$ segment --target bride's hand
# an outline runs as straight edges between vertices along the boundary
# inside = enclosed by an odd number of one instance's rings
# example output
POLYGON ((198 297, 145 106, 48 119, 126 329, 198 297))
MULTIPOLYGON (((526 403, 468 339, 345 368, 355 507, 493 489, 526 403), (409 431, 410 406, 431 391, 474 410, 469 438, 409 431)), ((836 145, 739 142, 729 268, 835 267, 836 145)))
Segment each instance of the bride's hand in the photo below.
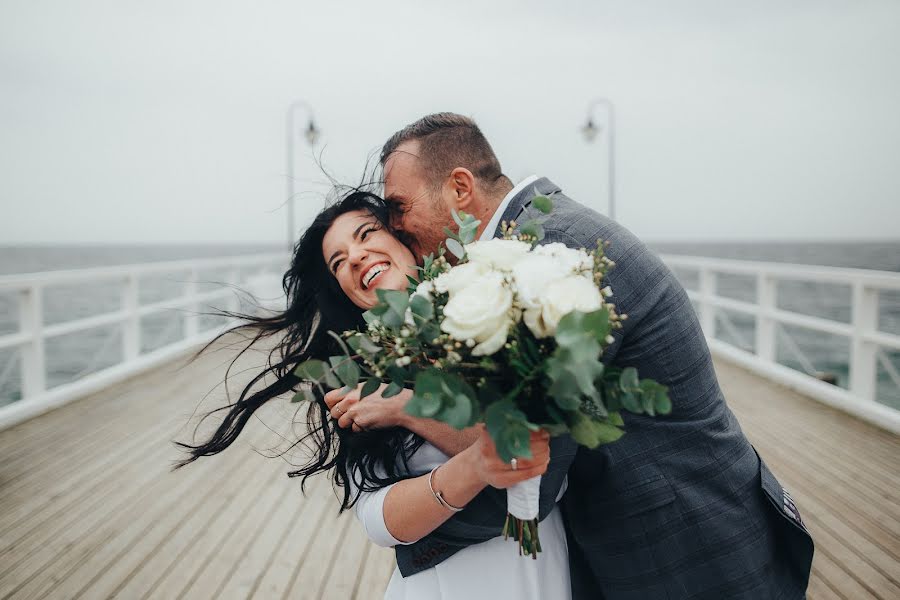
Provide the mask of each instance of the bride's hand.
POLYGON ((336 419, 340 427, 345 428, 352 427, 353 431, 361 431, 367 429, 378 429, 402 425, 405 413, 404 409, 407 402, 413 395, 412 390, 405 389, 398 394, 389 398, 385 398, 380 395, 386 388, 388 384, 382 384, 374 393, 361 399, 360 393, 364 384, 360 384, 356 389, 343 394, 341 389, 333 390, 327 393, 324 398, 332 417, 336 419))
POLYGON ((515 459, 517 468, 513 470, 511 464, 502 460, 498 455, 494 444, 484 425, 481 424, 480 436, 470 450, 475 454, 474 461, 476 474, 483 482, 496 488, 503 489, 520 482, 545 473, 550 461, 549 434, 544 430, 531 433, 530 446, 532 459, 520 458, 515 459))

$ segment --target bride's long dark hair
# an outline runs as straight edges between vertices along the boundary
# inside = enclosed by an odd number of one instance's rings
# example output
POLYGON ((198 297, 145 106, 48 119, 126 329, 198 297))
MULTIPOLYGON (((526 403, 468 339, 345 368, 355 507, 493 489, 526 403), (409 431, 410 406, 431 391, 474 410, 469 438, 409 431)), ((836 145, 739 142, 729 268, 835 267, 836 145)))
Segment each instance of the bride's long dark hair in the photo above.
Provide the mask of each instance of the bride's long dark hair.
MULTIPOLYGON (((188 451, 189 456, 174 463, 173 470, 184 466, 203 456, 216 455, 233 443, 256 410, 268 401, 295 392, 300 381, 293 371, 298 364, 309 359, 325 359, 340 352, 337 344, 327 331, 341 332, 363 326, 362 310, 349 300, 327 268, 322 252, 323 237, 336 219, 345 213, 361 210, 370 212, 386 229, 390 225, 390 206, 376 195, 355 187, 338 201, 319 213, 294 247, 291 265, 283 277, 282 286, 287 298, 287 309, 271 316, 262 316, 222 310, 206 313, 240 319, 245 322, 222 332, 197 352, 188 362, 193 361, 222 336, 239 331, 251 332, 253 339, 234 359, 225 374, 225 378, 236 360, 262 338, 284 333, 278 344, 269 352, 267 366, 244 387, 237 401, 207 413, 200 421, 222 411, 227 411, 222 421, 209 439, 197 445, 174 441, 176 445, 188 451), (269 373, 273 374, 276 382, 251 394, 250 389, 269 373)), ((321 392, 314 388, 315 403, 309 403, 306 414, 307 433, 294 442, 289 449, 301 444, 313 451, 307 463, 287 475, 301 478, 301 490, 311 475, 332 470, 334 484, 343 490, 341 510, 349 509, 359 496, 359 491, 372 491, 407 477, 406 460, 425 440, 400 427, 354 433, 339 427, 331 417, 321 392), (358 492, 353 494, 348 483, 351 478, 358 492)))

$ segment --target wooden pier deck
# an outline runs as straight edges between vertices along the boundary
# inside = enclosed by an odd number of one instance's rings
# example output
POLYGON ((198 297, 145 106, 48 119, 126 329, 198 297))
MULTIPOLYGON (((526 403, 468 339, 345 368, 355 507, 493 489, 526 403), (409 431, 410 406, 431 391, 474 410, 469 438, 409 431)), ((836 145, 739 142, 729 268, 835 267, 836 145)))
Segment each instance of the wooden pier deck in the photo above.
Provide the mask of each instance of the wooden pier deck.
MULTIPOLYGON (((337 501, 327 481, 320 478, 301 496, 298 480, 284 476, 291 466, 283 459, 269 459, 254 451, 280 447, 294 408, 285 402, 270 408, 224 455, 203 459, 173 473, 168 467, 179 454, 169 441, 189 439, 191 429, 184 426, 204 396, 201 412, 223 404, 223 375, 235 352, 222 344, 185 369, 179 360, 0 433, 0 598, 146 598, 379 599, 393 568, 393 552, 369 544, 352 514, 337 515, 337 501)), ((716 364, 727 397, 751 440, 794 497, 817 543, 809 599, 900 599, 900 439, 725 363, 716 364)), ((246 354, 236 363, 228 388, 234 398, 265 358, 260 352, 246 354)))

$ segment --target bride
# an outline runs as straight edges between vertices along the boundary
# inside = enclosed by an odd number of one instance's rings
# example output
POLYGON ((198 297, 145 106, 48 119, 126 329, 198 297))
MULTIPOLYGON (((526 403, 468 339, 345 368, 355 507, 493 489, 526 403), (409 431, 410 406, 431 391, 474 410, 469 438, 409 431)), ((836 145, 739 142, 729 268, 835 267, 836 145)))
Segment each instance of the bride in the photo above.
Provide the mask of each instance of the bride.
MULTIPOLYGON (((549 460, 549 438, 545 432, 531 434, 532 459, 518 459, 515 466, 500 460, 483 424, 462 432, 436 421, 406 416, 401 409, 411 390, 386 400, 376 393, 359 401, 358 393, 342 394, 338 389, 323 396, 315 389, 317 402, 307 410, 308 434, 295 444, 311 443, 315 450, 308 463, 287 475, 307 477, 329 470, 336 486, 342 489, 341 510, 353 508, 372 542, 385 547, 414 544, 458 514, 464 516, 468 506, 488 487, 501 489, 545 473, 549 460)), ((218 410, 228 411, 210 439, 198 445, 175 442, 190 453, 175 468, 222 451, 235 440, 253 413, 263 404, 296 388, 299 379, 291 372, 303 360, 325 359, 340 352, 328 331, 340 332, 364 326, 362 313, 377 303, 376 289, 406 289, 408 276, 416 276, 414 255, 389 229, 389 207, 378 197, 365 191, 354 191, 320 213, 296 245, 292 262, 282 281, 289 302, 285 311, 266 318, 223 311, 219 313, 248 321, 221 334, 199 351, 194 359, 222 335, 243 328, 257 331, 251 345, 263 337, 283 333, 280 343, 269 356, 269 366, 249 383, 235 403, 218 410), (248 391, 269 372, 275 375, 277 382, 257 392, 248 391), (275 353, 282 359, 272 365, 275 353)), ((510 597, 527 599, 571 597, 566 539, 560 512, 555 506, 541 523, 542 551, 535 560, 518 555, 516 544, 501 537, 502 515, 496 526, 496 537, 461 549, 434 566, 404 577, 396 567, 385 594, 385 599, 491 599, 510 597)), ((555 501, 566 491, 564 483, 555 501)), ((362 567, 342 564, 341 569, 362 567)))

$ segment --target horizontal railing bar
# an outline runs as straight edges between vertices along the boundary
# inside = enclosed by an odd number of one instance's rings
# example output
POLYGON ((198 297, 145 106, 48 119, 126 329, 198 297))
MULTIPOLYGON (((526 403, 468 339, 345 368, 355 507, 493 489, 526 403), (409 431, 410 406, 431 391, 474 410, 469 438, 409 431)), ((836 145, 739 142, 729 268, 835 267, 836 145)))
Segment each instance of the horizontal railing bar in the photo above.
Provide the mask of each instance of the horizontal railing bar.
POLYGON ((794 264, 712 258, 695 256, 665 254, 660 256, 669 266, 711 270, 717 273, 748 275, 765 275, 778 279, 823 282, 849 285, 858 282, 870 287, 887 290, 900 290, 900 273, 863 269, 794 264))
POLYGON ((227 289, 222 289, 185 296, 178 297, 144 305, 142 305, 137 309, 137 313, 141 316, 161 311, 179 308, 188 305, 210 300, 214 300, 228 295, 233 290, 227 289))
MULTIPOLYGON (((128 313, 122 309, 101 314, 44 326, 42 332, 44 338, 55 337, 106 325, 121 323, 128 318, 128 313)), ((158 302, 140 306, 136 311, 141 317, 154 313, 177 308, 206 301, 214 300, 228 296, 233 291, 229 289, 221 289, 158 302)), ((33 336, 27 332, 17 332, 17 333, 0 336, 0 349, 11 347, 17 347, 31 342, 33 336)))
POLYGON ((766 311, 765 316, 779 323, 795 326, 845 337, 852 337, 855 333, 853 328, 850 324, 794 312, 775 309, 777 310, 766 311))
POLYGON ((760 311, 760 307, 758 305, 716 295, 710 296, 702 294, 696 291, 687 290, 690 299, 700 302, 706 302, 718 308, 722 308, 754 316, 758 315, 760 311))
POLYGON ((73 320, 51 325, 45 325, 42 332, 44 338, 55 337, 106 325, 121 323, 129 317, 128 311, 124 310, 119 310, 89 317, 73 320))
POLYGON ((850 324, 789 311, 775 309, 775 310, 764 311, 758 305, 719 296, 708 296, 692 291, 688 291, 689 299, 701 302, 706 302, 716 307, 743 313, 753 316, 764 316, 778 323, 797 326, 805 328, 846 337, 852 337, 854 332, 850 324))
POLYGON ((16 333, 0 335, 0 349, 15 347, 30 343, 32 336, 29 332, 20 332, 22 331, 16 333))
POLYGON ((282 263, 286 265, 290 256, 285 253, 264 253, 256 255, 248 255, 213 258, 167 261, 66 270, 46 271, 22 274, 0 275, 0 291, 6 291, 26 289, 32 286, 40 286, 122 279, 132 275, 142 275, 192 269, 196 270, 223 267, 243 267, 271 263, 282 263))
POLYGON ((870 342, 880 347, 898 351, 900 351, 900 336, 879 331, 862 334, 862 337, 865 341, 870 342))

